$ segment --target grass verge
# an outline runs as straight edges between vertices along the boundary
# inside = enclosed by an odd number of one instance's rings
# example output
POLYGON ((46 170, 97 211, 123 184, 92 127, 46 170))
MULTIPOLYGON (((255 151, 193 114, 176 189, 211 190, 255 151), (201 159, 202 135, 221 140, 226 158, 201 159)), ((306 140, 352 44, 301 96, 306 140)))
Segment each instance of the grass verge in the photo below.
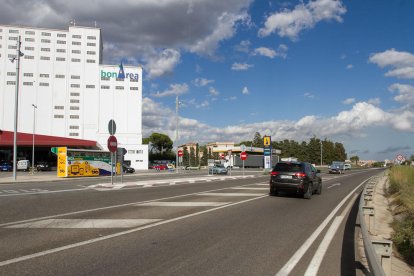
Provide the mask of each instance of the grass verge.
POLYGON ((410 265, 414 266, 414 168, 406 166, 395 166, 390 170, 389 177, 390 184, 389 191, 393 208, 394 221, 392 225, 394 232, 392 236, 392 240, 398 252, 405 260, 410 265))

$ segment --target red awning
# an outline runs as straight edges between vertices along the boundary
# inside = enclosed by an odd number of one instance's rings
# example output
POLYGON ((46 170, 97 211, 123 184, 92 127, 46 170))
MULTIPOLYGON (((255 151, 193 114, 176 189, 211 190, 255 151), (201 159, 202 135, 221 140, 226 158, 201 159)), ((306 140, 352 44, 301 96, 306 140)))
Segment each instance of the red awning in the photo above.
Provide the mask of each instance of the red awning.
MULTIPOLYGON (((54 147, 59 146, 82 147, 97 147, 97 141, 77 139, 62 137, 43 135, 35 134, 35 146, 47 146, 54 147)), ((14 132, 6 131, 0 131, 0 146, 14 146, 14 132)), ((29 146, 33 145, 33 134, 29 133, 21 133, 17 132, 17 146, 29 146)))

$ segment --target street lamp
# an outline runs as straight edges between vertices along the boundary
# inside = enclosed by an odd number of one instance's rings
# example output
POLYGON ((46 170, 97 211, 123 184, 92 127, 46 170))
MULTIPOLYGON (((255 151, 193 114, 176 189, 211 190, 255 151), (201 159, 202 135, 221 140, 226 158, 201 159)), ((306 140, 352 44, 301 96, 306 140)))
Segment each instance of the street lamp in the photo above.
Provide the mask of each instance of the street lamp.
POLYGON ((176 135, 175 140, 177 149, 176 150, 176 173, 178 173, 178 165, 179 160, 178 153, 178 146, 179 148, 178 141, 178 131, 179 119, 178 115, 179 105, 178 95, 176 95, 176 135))
POLYGON ((32 152, 32 174, 34 174, 34 167, 35 145, 35 120, 37 105, 33 104, 32 103, 33 109, 33 132, 32 145, 33 143, 32 152))
POLYGON ((320 140, 321 150, 321 165, 320 165, 322 168, 323 160, 323 149, 322 144, 323 146, 322 141, 323 140, 320 140))
POLYGON ((17 48, 16 52, 16 56, 11 59, 12 64, 16 59, 16 83, 15 96, 14 117, 14 129, 13 150, 13 180, 16 181, 16 176, 17 169, 16 171, 17 159, 17 136, 18 114, 18 103, 19 81, 20 61, 20 57, 24 55, 20 50, 21 46, 21 36, 18 36, 17 48))

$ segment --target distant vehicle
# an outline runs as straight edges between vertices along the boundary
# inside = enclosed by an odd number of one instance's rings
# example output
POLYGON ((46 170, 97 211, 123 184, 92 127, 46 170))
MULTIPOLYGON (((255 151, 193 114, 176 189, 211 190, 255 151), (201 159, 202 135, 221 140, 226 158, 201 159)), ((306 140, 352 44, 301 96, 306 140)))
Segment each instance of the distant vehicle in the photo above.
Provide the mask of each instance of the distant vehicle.
POLYGON ((352 166, 351 164, 347 163, 345 163, 344 166, 345 170, 351 170, 352 166))
POLYGON ((228 172, 227 168, 224 167, 224 165, 214 165, 213 167, 209 167, 208 172, 212 174, 227 174, 228 172))
POLYGON ((39 161, 36 166, 37 171, 50 171, 51 169, 51 168, 48 163, 48 162, 43 161, 39 161))
POLYGON ((134 173, 135 171, 135 169, 125 164, 123 164, 123 172, 126 173, 134 173))
POLYGON ((311 164, 307 162, 278 162, 273 169, 271 173, 270 182, 270 195, 278 195, 280 191, 287 192, 297 194, 302 196, 306 199, 310 199, 313 193, 320 194, 322 193, 322 179, 320 175, 320 170, 318 170, 311 164))
POLYGON ((30 161, 28 160, 19 160, 17 163, 17 170, 19 170, 28 171, 30 167, 30 161))
POLYGON ((0 171, 11 171, 13 170, 13 166, 12 163, 6 161, 2 161, 0 164, 0 171))
POLYGON ((159 170, 168 170, 168 166, 164 164, 156 164, 158 165, 154 165, 153 164, 152 169, 159 170))
POLYGON ((341 174, 345 172, 345 162, 337 161, 333 161, 329 168, 329 173, 332 174, 341 174))

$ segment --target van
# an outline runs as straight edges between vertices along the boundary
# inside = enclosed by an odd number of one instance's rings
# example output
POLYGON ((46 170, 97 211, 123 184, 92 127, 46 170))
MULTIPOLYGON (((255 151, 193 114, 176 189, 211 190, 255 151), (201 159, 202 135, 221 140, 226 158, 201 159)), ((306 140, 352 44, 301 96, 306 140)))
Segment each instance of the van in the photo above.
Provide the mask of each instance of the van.
POLYGON ((28 160, 19 160, 17 163, 17 170, 21 170, 26 171, 30 169, 30 161, 28 160))

